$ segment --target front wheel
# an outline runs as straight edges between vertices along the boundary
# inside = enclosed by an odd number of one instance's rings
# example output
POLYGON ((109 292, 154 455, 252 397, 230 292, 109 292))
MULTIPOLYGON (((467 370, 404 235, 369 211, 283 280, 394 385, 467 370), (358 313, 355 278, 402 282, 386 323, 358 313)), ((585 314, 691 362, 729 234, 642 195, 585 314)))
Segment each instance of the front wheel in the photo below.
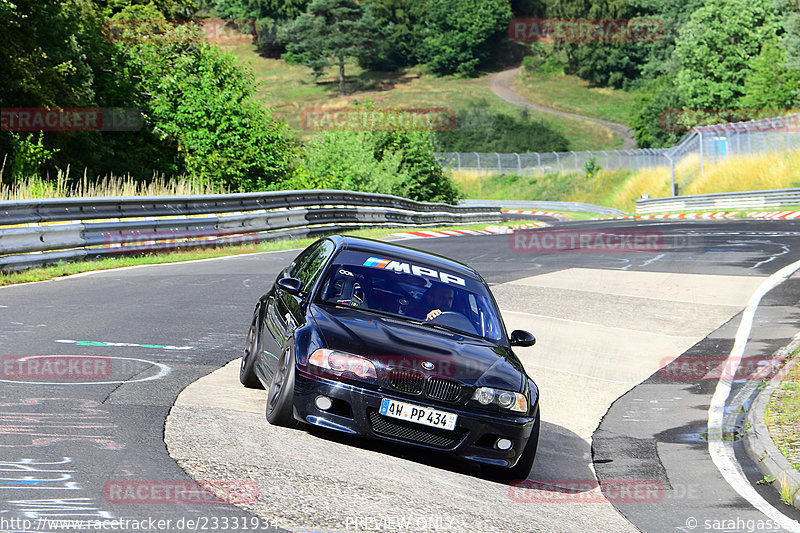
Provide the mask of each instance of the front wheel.
POLYGON ((266 417, 269 423, 279 426, 288 427, 296 427, 296 422, 293 415, 293 402, 295 379, 294 349, 289 345, 284 351, 275 371, 268 392, 266 408, 266 417))
POLYGON ((256 307, 248 335, 246 348, 241 361, 239 380, 246 388, 263 389, 263 386, 254 371, 255 360, 259 350, 260 344, 258 332, 258 321, 259 311, 256 307))

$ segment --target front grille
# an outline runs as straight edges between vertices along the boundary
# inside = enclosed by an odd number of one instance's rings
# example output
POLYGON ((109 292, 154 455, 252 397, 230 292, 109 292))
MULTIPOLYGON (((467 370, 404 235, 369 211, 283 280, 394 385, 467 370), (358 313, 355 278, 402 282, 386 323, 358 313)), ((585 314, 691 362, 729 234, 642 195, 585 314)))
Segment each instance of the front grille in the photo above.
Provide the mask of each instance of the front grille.
POLYGON ((445 401, 455 401, 461 395, 462 387, 460 383, 447 379, 433 377, 428 380, 426 395, 430 398, 445 401))
POLYGON ((422 392, 424 381, 424 376, 418 372, 404 369, 391 369, 389 376, 389 382, 392 388, 404 393, 413 394, 418 394, 422 392))
POLYGON ((381 415, 374 409, 367 409, 370 426, 375 433, 399 439, 446 449, 451 449, 455 447, 463 440, 466 430, 458 427, 451 431, 428 427, 402 420, 397 420, 381 415))

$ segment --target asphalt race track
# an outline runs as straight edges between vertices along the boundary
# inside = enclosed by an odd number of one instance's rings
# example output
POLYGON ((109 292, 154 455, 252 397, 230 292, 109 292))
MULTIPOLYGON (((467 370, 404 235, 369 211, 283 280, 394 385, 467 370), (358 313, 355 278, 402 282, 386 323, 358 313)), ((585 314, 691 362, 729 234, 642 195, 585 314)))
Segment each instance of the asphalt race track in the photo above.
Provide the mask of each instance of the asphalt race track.
MULTIPOLYGON (((528 480, 509 486, 481 477, 477 471, 447 458, 321 432, 272 427, 264 419, 265 392, 241 388, 236 374, 254 304, 297 250, 109 271, 0 289, 0 490, 0 531, 64 531, 55 520, 117 521, 116 531, 238 531, 277 528, 292 531, 783 531, 800 529, 800 514, 782 503, 774 488, 754 484, 761 476, 742 448, 737 428, 726 439, 751 486, 785 522, 775 521, 736 491, 713 463, 708 442, 709 407, 720 376, 697 369, 696 361, 722 363, 731 351, 744 307, 766 278, 800 258, 800 225, 779 221, 665 222, 602 221, 565 224, 570 231, 639 232, 660 237, 659 245, 645 250, 541 250, 503 235, 407 240, 404 244, 452 257, 474 266, 490 282, 509 329, 525 328, 537 335, 537 346, 516 350, 541 389, 542 429, 538 455, 528 480)), ((756 313, 744 358, 761 367, 800 330, 800 278, 794 276, 765 295, 756 313)), ((725 419, 734 427, 741 417, 734 401, 750 394, 754 380, 744 374, 735 378, 725 419)))

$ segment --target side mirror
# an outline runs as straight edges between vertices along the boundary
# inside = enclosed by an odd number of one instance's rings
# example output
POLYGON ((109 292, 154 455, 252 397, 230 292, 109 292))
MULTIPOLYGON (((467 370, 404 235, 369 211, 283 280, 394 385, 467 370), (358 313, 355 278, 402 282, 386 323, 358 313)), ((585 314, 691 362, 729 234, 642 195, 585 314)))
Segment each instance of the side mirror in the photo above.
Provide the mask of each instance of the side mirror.
POLYGON ((514 330, 510 336, 510 342, 511 346, 517 346, 526 347, 533 346, 536 341, 535 337, 530 333, 526 331, 522 330, 514 330))
POLYGON ((303 287, 303 283, 299 279, 288 277, 278 279, 277 284, 278 288, 285 292, 294 296, 300 297, 302 296, 301 292, 303 287))

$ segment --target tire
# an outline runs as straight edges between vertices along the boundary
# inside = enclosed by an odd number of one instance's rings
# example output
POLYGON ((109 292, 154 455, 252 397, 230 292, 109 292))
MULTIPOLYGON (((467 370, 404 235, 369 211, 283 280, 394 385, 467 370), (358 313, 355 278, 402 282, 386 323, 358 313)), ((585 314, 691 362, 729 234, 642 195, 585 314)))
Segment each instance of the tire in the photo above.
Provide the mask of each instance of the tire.
POLYGON ((537 453, 540 425, 540 414, 537 414, 530 436, 516 465, 511 468, 505 468, 493 467, 486 465, 482 465, 482 470, 491 477, 505 481, 522 480, 526 479, 530 473, 537 453))
POLYGON ((256 308, 247 339, 247 345, 243 354, 240 369, 239 377, 240 381, 245 387, 255 389, 262 389, 264 388, 254 371, 256 356, 260 348, 260 337, 258 333, 258 327, 259 309, 256 308))
POLYGON ((272 381, 268 391, 266 407, 266 418, 270 424, 286 427, 298 427, 293 415, 293 402, 295 378, 295 370, 294 351, 290 344, 284 351, 277 367, 274 372, 272 381))

